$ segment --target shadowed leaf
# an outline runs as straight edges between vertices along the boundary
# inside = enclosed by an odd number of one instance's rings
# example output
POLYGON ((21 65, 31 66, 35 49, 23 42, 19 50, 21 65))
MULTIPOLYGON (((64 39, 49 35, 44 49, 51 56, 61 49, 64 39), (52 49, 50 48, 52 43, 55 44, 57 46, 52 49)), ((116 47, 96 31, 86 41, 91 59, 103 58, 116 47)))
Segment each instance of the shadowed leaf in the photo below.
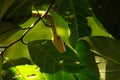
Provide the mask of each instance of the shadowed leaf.
POLYGON ((29 43, 28 47, 30 54, 31 57, 33 61, 36 65, 40 67, 41 71, 41 72, 48 73, 54 73, 61 70, 69 72, 76 72, 82 69, 83 68, 82 64, 81 66, 77 57, 74 52, 67 47, 66 46, 67 50, 66 53, 63 54, 59 53, 52 43, 51 41, 39 40, 37 41, 33 41, 29 43))
POLYGON ((32 1, 30 0, 21 0, 23 1, 19 0, 15 0, 14 2, 9 8, 4 15, 2 19, 2 21, 6 22, 7 21, 15 23, 20 24, 24 22, 30 18, 32 14, 31 12, 32 10, 32 1))
POLYGON ((12 23, 6 22, 0 22, 0 42, 2 42, 7 39, 16 32, 20 30, 20 27, 17 25, 12 23))
POLYGON ((97 65, 95 61, 94 56, 90 50, 90 47, 88 43, 86 42, 88 41, 83 40, 79 40, 76 46, 76 48, 79 58, 81 62, 81 64, 83 64, 85 68, 86 66, 86 69, 84 69, 78 73, 80 73, 79 76, 81 74, 90 78, 94 80, 99 80, 99 75, 100 77, 97 65))

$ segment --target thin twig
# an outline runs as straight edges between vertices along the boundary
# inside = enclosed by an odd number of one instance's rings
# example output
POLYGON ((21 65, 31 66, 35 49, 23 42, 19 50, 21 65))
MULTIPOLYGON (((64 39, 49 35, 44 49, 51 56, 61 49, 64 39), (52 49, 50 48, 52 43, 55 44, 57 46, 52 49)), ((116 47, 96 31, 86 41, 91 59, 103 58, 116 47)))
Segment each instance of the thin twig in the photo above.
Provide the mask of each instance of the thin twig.
POLYGON ((45 26, 50 27, 52 27, 46 23, 42 18, 40 12, 39 14, 39 10, 38 10, 36 5, 34 5, 34 7, 37 12, 37 14, 44 24, 45 26))

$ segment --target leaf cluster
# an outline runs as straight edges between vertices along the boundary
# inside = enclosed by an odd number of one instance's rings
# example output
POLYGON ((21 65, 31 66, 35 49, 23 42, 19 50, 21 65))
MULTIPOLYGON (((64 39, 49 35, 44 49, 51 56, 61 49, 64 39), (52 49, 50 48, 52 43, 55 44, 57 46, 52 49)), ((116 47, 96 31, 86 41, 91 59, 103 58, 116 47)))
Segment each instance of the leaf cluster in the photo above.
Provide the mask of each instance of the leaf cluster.
MULTIPOLYGON (((111 11, 111 6, 116 4, 119 0, 114 0, 112 4, 109 0, 104 1, 96 0, 57 0, 0 0, 0 57, 0 80, 100 80, 102 77, 106 80, 115 80, 119 79, 119 73, 120 59, 119 61, 120 53, 120 48, 119 35, 118 31, 112 26, 119 26, 118 22, 114 20, 119 20, 119 15, 119 11, 115 10, 112 14, 109 14, 109 11, 111 11), (44 18, 48 14, 52 16, 56 29, 57 33, 61 38, 65 44, 66 52, 62 53, 53 45, 52 40, 53 35, 51 32, 51 26, 49 21, 44 18), (103 62, 105 67, 106 64, 106 68, 104 71, 106 77, 101 76, 101 68, 98 66, 103 62), (99 57, 105 62, 99 61, 98 62, 96 57, 99 57), (115 13, 118 15, 112 16, 112 20, 108 19, 115 13), (114 35, 114 29, 116 30, 114 35), (42 13, 41 15, 40 10, 42 13)), ((113 8, 119 7, 118 4, 113 8)))

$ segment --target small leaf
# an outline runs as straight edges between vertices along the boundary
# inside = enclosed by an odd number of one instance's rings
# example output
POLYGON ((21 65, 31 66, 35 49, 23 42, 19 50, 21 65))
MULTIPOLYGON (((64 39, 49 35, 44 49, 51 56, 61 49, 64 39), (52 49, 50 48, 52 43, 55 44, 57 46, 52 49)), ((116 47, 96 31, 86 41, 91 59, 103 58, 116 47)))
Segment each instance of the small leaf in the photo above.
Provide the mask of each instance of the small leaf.
POLYGON ((83 67, 79 62, 78 58, 77 57, 73 51, 67 47, 66 48, 67 52, 66 50, 66 53, 62 54, 59 53, 57 49, 56 49, 52 43, 52 41, 44 40, 40 40, 36 41, 33 41, 29 43, 28 47, 31 58, 36 65, 40 67, 41 72, 46 73, 54 73, 58 71, 62 71, 63 69, 63 71, 72 72, 76 72, 82 69, 83 67))
POLYGON ((0 42, 2 42, 7 39, 12 35, 19 30, 20 30, 20 27, 17 25, 12 23, 6 22, 0 22, 0 42))
POLYGON ((103 36, 112 38, 112 37, 106 30, 101 23, 97 20, 95 16, 91 16, 93 17, 88 17, 86 18, 88 22, 88 26, 90 26, 92 30, 92 34, 90 35, 95 36, 103 36))
POLYGON ((94 56, 90 50, 89 43, 88 45, 87 41, 83 40, 79 40, 76 46, 76 48, 79 58, 81 62, 86 68, 88 70, 85 70, 89 72, 85 72, 83 71, 85 75, 86 75, 94 79, 95 80, 99 80, 99 75, 100 77, 97 65, 95 62, 94 56), (87 74, 88 73, 90 74, 87 74))

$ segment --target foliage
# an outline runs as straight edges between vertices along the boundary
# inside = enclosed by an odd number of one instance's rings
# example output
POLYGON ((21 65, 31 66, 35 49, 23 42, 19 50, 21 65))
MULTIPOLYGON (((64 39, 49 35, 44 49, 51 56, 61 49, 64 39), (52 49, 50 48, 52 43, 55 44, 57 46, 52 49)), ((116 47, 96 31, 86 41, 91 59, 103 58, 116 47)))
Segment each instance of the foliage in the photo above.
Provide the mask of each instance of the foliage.
POLYGON ((118 8, 119 5, 117 0, 110 2, 112 0, 106 0, 104 1, 98 0, 44 0, 0 0, 0 53, 1 51, 0 60, 0 80, 58 80, 100 80, 102 76, 100 74, 100 69, 97 62, 95 58, 97 56, 103 57, 107 61, 106 65, 105 76, 106 74, 105 80, 119 80, 119 73, 120 59, 119 61, 120 54, 120 50, 119 33, 118 29, 119 23, 119 18, 116 19, 117 16, 119 16, 119 10, 113 11, 112 16, 112 20, 110 19, 111 15, 108 11, 111 11, 111 7, 118 8), (61 46, 65 48, 65 52, 59 50, 57 46, 60 46, 59 41, 65 42, 63 43, 66 44, 61 46), (57 42, 57 44, 53 44, 53 39, 57 42), (57 34, 53 31, 56 30, 57 34), (105 6, 106 3, 109 6, 105 6), (115 12, 118 15, 114 15, 115 12), (114 25, 117 28, 113 28, 114 25), (115 34, 113 30, 116 30, 115 34), (50 16, 49 18, 45 16, 50 16), (53 19, 53 22, 50 20, 53 19), (117 3, 115 7, 114 5, 117 3), (55 29, 54 27, 55 24, 55 29))

